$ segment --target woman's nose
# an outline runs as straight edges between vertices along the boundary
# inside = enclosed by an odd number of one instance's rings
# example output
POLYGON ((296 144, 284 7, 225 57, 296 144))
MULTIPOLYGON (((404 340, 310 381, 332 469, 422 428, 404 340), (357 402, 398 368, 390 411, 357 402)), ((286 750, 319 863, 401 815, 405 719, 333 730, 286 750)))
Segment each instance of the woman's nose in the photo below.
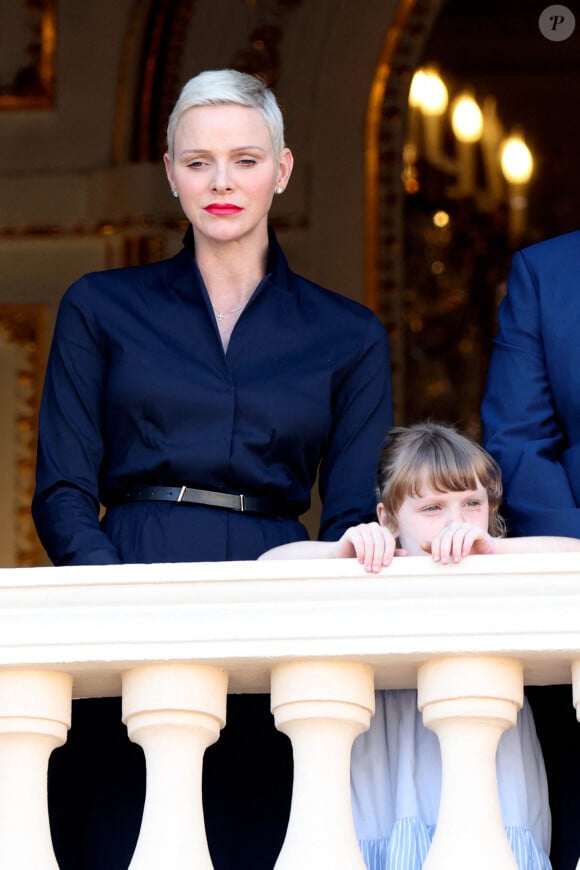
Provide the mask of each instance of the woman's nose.
POLYGON ((216 165, 215 171, 213 179, 212 188, 217 191, 225 191, 233 189, 230 176, 227 167, 216 165))

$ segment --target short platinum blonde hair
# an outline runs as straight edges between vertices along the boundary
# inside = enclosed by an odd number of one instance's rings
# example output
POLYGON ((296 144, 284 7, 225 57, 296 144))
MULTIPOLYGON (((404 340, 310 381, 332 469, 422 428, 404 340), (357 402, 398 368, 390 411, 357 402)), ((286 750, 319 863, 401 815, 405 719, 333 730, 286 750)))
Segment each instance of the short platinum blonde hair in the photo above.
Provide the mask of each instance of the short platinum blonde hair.
POLYGON ((175 131, 183 114, 193 107, 233 104, 257 109, 261 114, 269 130, 276 160, 280 158, 282 151, 285 146, 283 117, 275 96, 261 78, 231 69, 205 71, 192 78, 185 84, 169 117, 167 132, 167 144, 169 156, 173 161, 174 151, 175 131))
POLYGON ((387 523, 392 529, 398 525, 398 513, 405 498, 420 496, 422 487, 427 486, 438 492, 453 492, 476 489, 478 480, 487 493, 489 506, 489 533, 496 538, 506 534, 506 523, 499 513, 503 492, 500 468, 494 459, 477 442, 448 425, 428 421, 407 427, 394 427, 389 431, 380 458, 378 473, 378 496, 384 505, 387 523))

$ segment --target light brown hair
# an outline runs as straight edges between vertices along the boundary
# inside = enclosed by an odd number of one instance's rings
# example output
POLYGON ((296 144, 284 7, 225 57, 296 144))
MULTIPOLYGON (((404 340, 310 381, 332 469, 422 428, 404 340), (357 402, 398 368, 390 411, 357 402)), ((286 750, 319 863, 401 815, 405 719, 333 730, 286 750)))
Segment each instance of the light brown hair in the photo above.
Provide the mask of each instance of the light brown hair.
POLYGON ((421 487, 428 486, 438 492, 453 492, 476 489, 478 481, 487 492, 489 505, 489 533, 495 537, 504 536, 506 531, 505 521, 499 513, 503 493, 500 469, 494 459, 474 440, 448 425, 428 421, 407 427, 394 427, 389 431, 380 458, 378 473, 378 496, 385 508, 387 524, 393 528, 397 526, 399 509, 406 496, 416 497, 421 495, 421 487))

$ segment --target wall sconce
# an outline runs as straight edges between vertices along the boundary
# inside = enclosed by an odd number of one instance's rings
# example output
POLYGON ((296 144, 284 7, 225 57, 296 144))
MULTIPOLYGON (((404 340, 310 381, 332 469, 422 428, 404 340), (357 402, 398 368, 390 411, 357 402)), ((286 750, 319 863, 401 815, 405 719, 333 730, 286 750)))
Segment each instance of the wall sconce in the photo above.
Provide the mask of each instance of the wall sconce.
POLYGON ((451 109, 451 125, 457 141, 456 147, 458 164, 457 171, 457 195, 462 196, 469 196, 475 194, 476 182, 475 144, 481 139, 483 131, 483 114, 477 103, 471 94, 463 92, 453 103, 451 109))
POLYGON ((441 145, 441 120, 446 111, 448 104, 448 90, 442 78, 434 68, 419 69, 412 78, 409 99, 410 106, 415 110, 415 117, 418 109, 423 116, 425 141, 425 153, 428 160, 435 165, 440 165, 442 152, 441 145))
POLYGON ((453 101, 451 112, 451 123, 453 131, 458 141, 465 143, 474 143, 479 141, 483 132, 483 115, 481 110, 472 95, 465 93, 453 101))
POLYGON ((517 247, 525 229, 528 202, 527 197, 527 186, 533 173, 534 165, 533 155, 520 134, 516 132, 506 139, 501 146, 500 155, 501 168, 508 185, 509 225, 510 235, 512 243, 517 247))
POLYGON ((411 82, 408 101, 410 106, 416 109, 420 109, 422 105, 422 95, 425 85, 425 79, 426 75, 424 69, 420 68, 415 71, 411 82))
POLYGON ((440 116, 444 114, 448 104, 448 91, 444 82, 436 70, 428 69, 418 81, 420 100, 420 105, 425 115, 432 116, 440 116))
POLYGON ((511 184, 518 185, 527 184, 530 180, 533 173, 534 163, 531 152, 520 134, 516 133, 506 139, 501 147, 500 160, 502 171, 507 182, 511 184))
POLYGON ((505 140, 505 131, 497 112, 497 105, 494 97, 487 95, 480 106, 470 90, 464 88, 449 106, 449 87, 434 67, 423 67, 416 70, 410 85, 408 104, 407 138, 404 146, 402 178, 406 191, 412 195, 422 187, 418 161, 422 156, 429 165, 453 180, 447 191, 450 197, 475 199, 477 208, 485 212, 492 212, 508 200, 513 231, 517 236, 522 232, 527 204, 525 188, 533 172, 533 158, 519 131, 505 140), (443 142, 443 134, 449 125, 454 135, 443 142), (447 153, 452 143, 453 153, 447 153))

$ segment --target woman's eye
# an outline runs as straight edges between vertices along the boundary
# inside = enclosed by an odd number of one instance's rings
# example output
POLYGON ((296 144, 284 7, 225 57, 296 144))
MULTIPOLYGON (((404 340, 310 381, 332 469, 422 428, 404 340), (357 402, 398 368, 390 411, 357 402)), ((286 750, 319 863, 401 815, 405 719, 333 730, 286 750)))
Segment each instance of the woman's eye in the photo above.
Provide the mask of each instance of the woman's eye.
POLYGON ((187 166, 190 168, 198 168, 202 166, 203 162, 200 160, 196 160, 188 163, 187 166))
POLYGON ((423 508, 424 513, 425 512, 435 512, 439 510, 439 506, 437 505, 428 505, 423 508))
POLYGON ((467 502, 467 506, 471 508, 477 508, 481 507, 481 501, 476 499, 467 502))
POLYGON ((250 166, 255 165, 257 161, 253 158, 252 158, 246 157, 248 158, 242 158, 239 160, 239 164, 243 166, 250 166))

